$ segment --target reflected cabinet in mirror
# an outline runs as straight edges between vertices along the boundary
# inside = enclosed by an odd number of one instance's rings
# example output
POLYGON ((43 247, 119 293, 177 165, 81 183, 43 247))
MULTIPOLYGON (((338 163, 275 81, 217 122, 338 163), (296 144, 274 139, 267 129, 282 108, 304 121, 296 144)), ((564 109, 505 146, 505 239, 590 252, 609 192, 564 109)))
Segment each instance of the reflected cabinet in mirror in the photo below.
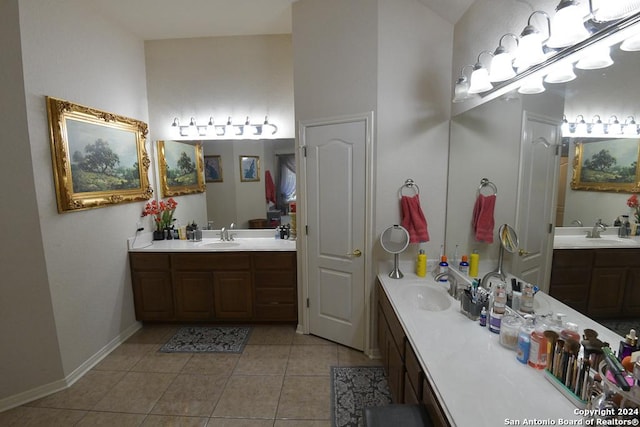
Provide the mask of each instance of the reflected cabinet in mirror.
POLYGON ((499 245, 482 243, 475 239, 471 223, 479 182, 484 176, 496 184, 498 191, 494 212, 495 230, 503 223, 513 225, 521 239, 519 253, 509 255, 505 262, 508 271, 531 277, 546 290, 548 285, 554 226, 570 226, 577 220, 591 227, 599 218, 610 225, 619 215, 630 213, 626 202, 632 192, 638 192, 638 136, 611 133, 592 141, 591 135, 561 134, 563 116, 572 123, 581 114, 587 124, 600 118, 605 123, 618 121, 622 124, 640 116, 640 87, 637 83, 637 72, 640 68, 640 52, 627 52, 614 45, 611 49, 614 65, 600 70, 575 70, 577 78, 567 83, 555 84, 545 83, 546 91, 540 94, 524 95, 512 92, 473 108, 453 118, 451 123, 446 236, 446 249, 452 254, 457 244, 461 254, 478 250, 482 260, 497 260, 499 245), (539 265, 529 264, 526 257, 539 252, 539 265))
POLYGON ((290 203, 295 200, 296 178, 295 139, 265 139, 263 140, 201 140, 205 160, 206 202, 206 218, 215 228, 228 227, 232 222, 239 229, 256 228, 272 228, 289 220, 287 216, 290 203), (243 165, 249 165, 248 159, 254 161, 254 169, 242 171, 243 165))

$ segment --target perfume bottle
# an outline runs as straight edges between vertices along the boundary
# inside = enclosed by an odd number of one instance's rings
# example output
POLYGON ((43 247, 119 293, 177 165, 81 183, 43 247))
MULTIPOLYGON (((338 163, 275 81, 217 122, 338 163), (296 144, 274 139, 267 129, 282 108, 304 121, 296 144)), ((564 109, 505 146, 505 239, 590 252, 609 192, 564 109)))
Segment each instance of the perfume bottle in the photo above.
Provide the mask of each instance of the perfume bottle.
POLYGON ((621 362, 624 357, 629 356, 634 352, 638 350, 638 338, 635 329, 631 329, 628 335, 626 335, 625 340, 621 341, 620 340, 620 344, 618 354, 618 358, 621 362))

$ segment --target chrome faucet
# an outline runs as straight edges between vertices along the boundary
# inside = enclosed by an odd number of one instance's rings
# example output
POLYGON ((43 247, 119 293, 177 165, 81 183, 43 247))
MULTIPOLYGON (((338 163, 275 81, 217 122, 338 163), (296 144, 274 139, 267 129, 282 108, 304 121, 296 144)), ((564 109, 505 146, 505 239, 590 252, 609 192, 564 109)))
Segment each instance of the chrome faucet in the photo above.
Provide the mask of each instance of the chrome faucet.
POLYGON ((459 296, 457 279, 454 275, 449 272, 444 272, 436 275, 434 279, 438 282, 442 279, 446 277, 448 281, 449 285, 449 289, 448 293, 457 300, 461 297, 459 296))
POLYGON ((586 237, 589 238, 601 238, 600 233, 602 231, 606 231, 607 227, 607 224, 604 224, 601 219, 598 219, 594 225, 594 226, 592 230, 587 232, 586 237))
MULTIPOLYGON (((233 241, 234 239, 235 234, 231 233, 230 234, 227 230, 227 241, 233 241)), ((235 223, 232 222, 229 227, 229 230, 233 231, 235 228, 235 223)))
POLYGON ((225 227, 222 227, 220 233, 220 240, 223 241, 227 241, 228 239, 228 232, 225 227))
POLYGON ((480 286, 488 290, 491 288, 487 286, 489 282, 492 277, 495 277, 499 279, 503 282, 507 281, 506 280, 506 277, 503 271, 492 271, 483 276, 480 282, 480 286))

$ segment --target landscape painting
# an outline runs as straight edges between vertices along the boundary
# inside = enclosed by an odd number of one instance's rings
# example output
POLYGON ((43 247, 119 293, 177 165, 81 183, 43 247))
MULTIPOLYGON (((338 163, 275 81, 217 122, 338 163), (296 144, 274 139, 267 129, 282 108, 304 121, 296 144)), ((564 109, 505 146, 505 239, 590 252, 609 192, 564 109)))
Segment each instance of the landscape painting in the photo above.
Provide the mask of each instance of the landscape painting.
POLYGON ((176 141, 159 141, 158 144, 159 163, 161 184, 164 197, 203 192, 205 191, 205 187, 203 177, 203 167, 202 148, 200 144, 194 144, 176 141))
POLYGON ((53 98, 46 97, 47 104, 58 211, 63 212, 93 208, 127 202, 149 199, 153 193, 148 180, 148 169, 150 161, 145 149, 147 125, 140 121, 53 98))
POLYGON ((639 191, 638 185, 640 178, 638 166, 640 139, 632 138, 598 139, 582 138, 574 141, 576 146, 576 153, 574 161, 574 168, 571 189, 580 190, 626 192, 635 192, 639 191))

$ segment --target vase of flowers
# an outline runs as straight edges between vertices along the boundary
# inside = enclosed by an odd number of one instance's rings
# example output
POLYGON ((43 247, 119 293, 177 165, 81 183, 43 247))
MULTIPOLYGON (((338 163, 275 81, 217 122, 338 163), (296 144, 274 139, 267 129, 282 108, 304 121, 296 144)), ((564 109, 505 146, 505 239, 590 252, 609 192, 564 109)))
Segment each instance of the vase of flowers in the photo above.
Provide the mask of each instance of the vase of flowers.
POLYGON ((166 202, 162 200, 158 203, 157 199, 147 203, 142 213, 142 217, 149 216, 153 216, 154 223, 156 228, 153 234, 153 240, 161 240, 165 239, 165 234, 168 235, 172 232, 173 225, 172 224, 174 220, 173 215, 177 206, 177 202, 173 198, 169 198, 166 202))
POLYGON ((636 223, 640 223, 640 204, 638 200, 638 198, 636 194, 631 195, 627 200, 627 206, 631 208, 631 214, 635 220, 636 223))

